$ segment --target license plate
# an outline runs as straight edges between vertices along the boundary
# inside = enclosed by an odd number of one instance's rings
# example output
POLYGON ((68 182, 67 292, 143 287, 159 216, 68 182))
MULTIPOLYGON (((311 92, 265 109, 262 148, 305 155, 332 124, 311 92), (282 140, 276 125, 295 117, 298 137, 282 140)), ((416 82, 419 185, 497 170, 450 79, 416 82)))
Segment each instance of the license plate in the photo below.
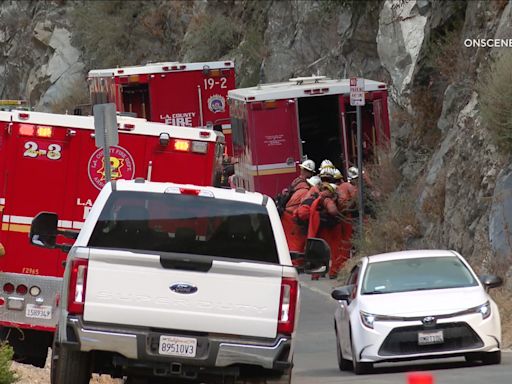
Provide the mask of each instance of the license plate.
POLYGON ((193 338, 178 337, 172 336, 160 336, 159 349, 159 353, 163 355, 177 356, 186 357, 196 357, 197 339, 193 338))
POLYGON ((443 332, 444 331, 441 330, 437 331, 433 331, 419 332, 418 335, 418 345, 423 345, 440 344, 444 342, 444 337, 443 332))
POLYGON ((40 306, 32 304, 27 304, 25 313, 26 317, 31 318, 43 319, 50 320, 52 317, 52 307, 50 306, 40 306))

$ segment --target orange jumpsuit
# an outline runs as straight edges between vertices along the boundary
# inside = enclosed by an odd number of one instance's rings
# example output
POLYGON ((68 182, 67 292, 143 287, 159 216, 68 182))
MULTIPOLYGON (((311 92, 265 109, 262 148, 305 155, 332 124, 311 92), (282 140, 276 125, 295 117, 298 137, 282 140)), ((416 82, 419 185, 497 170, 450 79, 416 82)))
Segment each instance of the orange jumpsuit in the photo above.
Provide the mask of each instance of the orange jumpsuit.
POLYGON ((303 253, 306 239, 306 234, 303 228, 297 222, 294 216, 296 211, 305 195, 307 194, 310 188, 309 184, 305 181, 300 181, 293 187, 295 191, 287 203, 284 211, 281 217, 283 227, 286 237, 289 249, 292 252, 298 252, 303 253))
POLYGON ((339 252, 335 253, 336 257, 333 257, 329 273, 332 276, 336 275, 343 266, 346 260, 350 258, 350 251, 352 247, 352 216, 348 209, 352 207, 354 202, 357 197, 357 188, 347 181, 337 186, 337 205, 344 218, 340 224, 341 238, 339 244, 338 243, 339 252))
MULTIPOLYGON (((300 220, 309 220, 307 238, 321 238, 326 241, 330 248, 331 252, 331 262, 337 259, 340 248, 341 223, 336 221, 340 214, 336 205, 336 194, 326 190, 321 191, 316 187, 312 187, 309 194, 298 209, 296 214, 300 220), (331 221, 331 225, 326 225, 326 223, 322 222, 322 218, 331 221)), ((312 279, 318 279, 319 275, 312 275, 312 279)))

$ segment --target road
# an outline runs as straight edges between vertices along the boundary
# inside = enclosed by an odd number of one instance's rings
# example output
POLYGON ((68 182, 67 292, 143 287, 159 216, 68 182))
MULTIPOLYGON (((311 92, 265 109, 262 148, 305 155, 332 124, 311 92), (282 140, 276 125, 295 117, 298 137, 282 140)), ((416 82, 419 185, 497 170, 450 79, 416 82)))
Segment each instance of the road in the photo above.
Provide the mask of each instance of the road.
POLYGON ((350 372, 340 372, 337 367, 333 325, 333 315, 336 302, 329 296, 330 288, 334 285, 333 281, 327 280, 313 281, 307 280, 307 276, 301 276, 301 298, 302 306, 294 361, 295 361, 293 384, 311 384, 315 383, 330 384, 362 383, 369 384, 398 384, 407 383, 407 373, 413 371, 427 371, 434 376, 435 384, 510 384, 512 380, 512 352, 503 353, 502 365, 486 366, 466 363, 463 358, 409 362, 401 364, 377 364, 373 374, 357 376, 350 372))

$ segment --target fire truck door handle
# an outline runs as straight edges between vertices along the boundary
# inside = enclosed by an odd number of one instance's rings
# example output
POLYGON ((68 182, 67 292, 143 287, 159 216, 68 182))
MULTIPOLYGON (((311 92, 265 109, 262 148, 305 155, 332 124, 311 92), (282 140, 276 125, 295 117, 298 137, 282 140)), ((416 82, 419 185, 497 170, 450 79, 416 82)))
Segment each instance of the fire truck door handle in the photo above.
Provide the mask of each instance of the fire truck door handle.
POLYGON ((67 263, 66 260, 63 260, 62 263, 61 262, 63 268, 65 268, 67 263))

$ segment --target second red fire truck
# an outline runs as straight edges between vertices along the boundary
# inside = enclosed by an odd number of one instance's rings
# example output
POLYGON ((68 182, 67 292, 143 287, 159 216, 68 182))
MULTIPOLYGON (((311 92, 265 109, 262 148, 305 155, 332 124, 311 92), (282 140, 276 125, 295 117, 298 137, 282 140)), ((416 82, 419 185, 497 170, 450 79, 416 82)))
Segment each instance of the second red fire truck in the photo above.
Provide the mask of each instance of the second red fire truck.
MULTIPOLYGON (((230 112, 232 121, 234 156, 237 162, 235 169, 237 185, 252 191, 257 191, 274 197, 299 174, 298 164, 306 158, 312 159, 318 164, 325 159, 331 160, 344 173, 352 165, 357 165, 356 124, 356 112, 355 107, 350 106, 349 98, 350 88, 349 79, 331 80, 321 76, 291 79, 287 82, 264 84, 254 87, 229 91, 230 112)), ((366 104, 362 109, 363 155, 365 162, 372 161, 378 147, 388 144, 390 136, 386 83, 369 80, 365 80, 365 94, 366 104)))
MULTIPOLYGON (((30 245, 27 238, 32 219, 43 209, 60 214, 59 228, 63 230, 78 231, 105 181, 105 168, 103 149, 95 146, 93 117, 62 115, 13 110, 0 112, 0 241, 5 248, 5 255, 0 258, 0 316, 1 336, 12 344, 18 357, 24 357, 23 361, 40 366, 44 365, 57 320, 55 315, 66 255, 62 251, 37 248, 30 245)), ((150 122, 139 118, 118 117, 119 144, 110 148, 110 157, 112 180, 139 178, 155 181, 168 181, 201 185, 219 185, 225 144, 223 134, 210 129, 193 129, 150 122)))
POLYGON ((92 100, 96 100, 96 94, 106 94, 106 100, 100 101, 116 103, 117 111, 133 114, 151 121, 180 126, 197 127, 212 126, 223 132, 226 138, 226 148, 227 154, 231 154, 231 129, 229 117, 229 107, 227 103, 227 92, 235 87, 235 70, 233 61, 216 61, 212 62, 188 63, 171 62, 151 63, 146 65, 94 70, 90 71, 88 77, 90 91, 92 100))

